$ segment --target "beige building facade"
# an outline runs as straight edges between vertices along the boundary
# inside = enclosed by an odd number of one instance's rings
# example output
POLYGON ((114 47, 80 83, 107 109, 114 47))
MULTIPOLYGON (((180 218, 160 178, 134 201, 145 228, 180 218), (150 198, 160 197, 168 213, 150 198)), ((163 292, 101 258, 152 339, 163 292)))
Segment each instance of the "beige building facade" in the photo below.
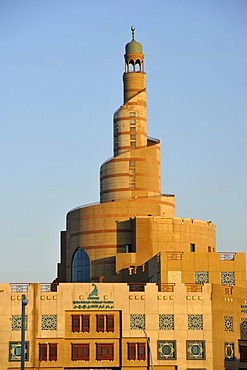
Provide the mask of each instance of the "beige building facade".
POLYGON ((132 26, 132 40, 125 46, 123 84, 123 103, 113 116, 113 157, 104 162, 100 169, 100 202, 79 207, 70 211, 67 216, 66 230, 61 232, 61 261, 58 265, 58 277, 52 284, 0 284, 0 370, 20 369, 21 309, 22 295, 27 297, 25 329, 26 353, 25 369, 90 370, 146 369, 159 370, 214 370, 247 369, 247 301, 246 258, 244 253, 216 252, 216 228, 213 222, 176 217, 174 195, 160 193, 160 140, 147 136, 146 93, 146 75, 144 71, 144 57, 142 45, 135 40, 134 28, 132 26))

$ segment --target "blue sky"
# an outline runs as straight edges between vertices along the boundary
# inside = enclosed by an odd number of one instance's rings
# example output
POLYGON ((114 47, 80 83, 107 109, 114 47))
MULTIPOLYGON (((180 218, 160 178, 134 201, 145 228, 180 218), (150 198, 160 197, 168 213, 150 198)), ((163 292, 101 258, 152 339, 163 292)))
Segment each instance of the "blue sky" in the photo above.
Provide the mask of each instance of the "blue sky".
POLYGON ((143 44, 147 77, 148 119, 148 135, 161 139, 162 173, 162 192, 176 194, 177 216, 210 220, 217 225, 217 251, 247 251, 246 223, 247 219, 247 173, 246 169, 247 151, 247 2, 243 0, 160 0, 153 1, 79 0, 0 0, 0 169, 0 217, 1 233, 0 282, 48 282, 56 278, 56 264, 59 260, 59 232, 65 229, 66 213, 75 206, 99 201, 99 166, 112 155, 112 114, 122 103, 122 82, 124 45, 131 39, 130 25, 136 26, 136 39, 143 44))

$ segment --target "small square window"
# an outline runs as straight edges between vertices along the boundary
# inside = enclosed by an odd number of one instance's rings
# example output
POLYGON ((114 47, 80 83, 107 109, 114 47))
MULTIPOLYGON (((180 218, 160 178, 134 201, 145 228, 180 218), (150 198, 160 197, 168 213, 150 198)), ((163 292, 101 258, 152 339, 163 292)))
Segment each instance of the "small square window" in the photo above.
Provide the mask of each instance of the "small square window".
POLYGON ((176 341, 164 341, 158 340, 157 345, 158 355, 158 359, 161 360, 172 360, 176 359, 176 341))
MULTIPOLYGON (((13 362, 17 361, 21 361, 21 343, 19 342, 9 342, 9 361, 13 362)), ((24 351, 25 355, 25 361, 28 361, 29 359, 29 342, 25 342, 25 346, 24 351)))
POLYGON ((136 140, 136 134, 131 134, 130 136, 130 140, 136 140))
POLYGON ((129 161, 129 167, 135 167, 135 161, 129 161))
POLYGON ((130 120, 130 125, 136 125, 136 120, 130 120))
POLYGON ((130 127, 130 131, 133 132, 137 131, 136 130, 136 127, 130 127))
POLYGON ((136 147, 136 142, 134 141, 132 142, 131 140, 130 145, 132 147, 136 147))
POLYGON ((186 341, 187 351, 187 360, 202 360, 206 358, 205 355, 205 341, 186 341))
POLYGON ((136 115, 136 113, 132 111, 131 113, 130 111, 130 117, 135 117, 136 115))

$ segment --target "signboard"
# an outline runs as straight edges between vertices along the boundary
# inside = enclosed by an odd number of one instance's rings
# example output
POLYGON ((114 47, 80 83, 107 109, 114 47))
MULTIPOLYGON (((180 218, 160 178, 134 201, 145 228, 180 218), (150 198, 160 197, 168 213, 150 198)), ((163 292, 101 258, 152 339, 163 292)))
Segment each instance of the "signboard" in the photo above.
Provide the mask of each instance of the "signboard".
POLYGON ((113 309, 114 307, 114 302, 111 300, 105 299, 101 299, 98 294, 98 290, 96 284, 94 283, 91 285, 93 286, 93 290, 91 292, 85 300, 79 300, 73 301, 73 308, 76 309, 87 309, 85 310, 91 309, 95 309, 97 310, 102 309, 104 310, 109 309, 113 309))

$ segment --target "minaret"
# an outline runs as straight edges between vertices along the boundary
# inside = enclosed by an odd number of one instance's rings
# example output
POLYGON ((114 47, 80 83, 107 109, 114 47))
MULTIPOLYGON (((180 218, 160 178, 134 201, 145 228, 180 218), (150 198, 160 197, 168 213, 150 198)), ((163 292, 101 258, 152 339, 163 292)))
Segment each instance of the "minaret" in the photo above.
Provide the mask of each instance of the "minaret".
POLYGON ((147 138, 146 91, 146 75, 144 71, 144 57, 142 45, 135 40, 135 28, 131 26, 132 40, 126 44, 124 57, 125 61, 125 70, 123 76, 124 104, 115 112, 113 122, 113 149, 114 157, 106 162, 101 166, 100 177, 100 198, 101 202, 105 202, 151 196, 160 196, 160 149, 159 140, 147 138))
POLYGON ((144 72, 144 55, 142 49, 142 45, 135 40, 135 29, 132 25, 131 29, 132 33, 132 38, 131 42, 127 43, 125 47, 125 56, 124 54, 125 62, 125 71, 123 75, 124 91, 124 103, 146 88, 146 76, 144 72))

